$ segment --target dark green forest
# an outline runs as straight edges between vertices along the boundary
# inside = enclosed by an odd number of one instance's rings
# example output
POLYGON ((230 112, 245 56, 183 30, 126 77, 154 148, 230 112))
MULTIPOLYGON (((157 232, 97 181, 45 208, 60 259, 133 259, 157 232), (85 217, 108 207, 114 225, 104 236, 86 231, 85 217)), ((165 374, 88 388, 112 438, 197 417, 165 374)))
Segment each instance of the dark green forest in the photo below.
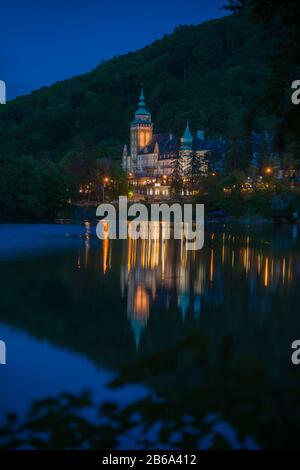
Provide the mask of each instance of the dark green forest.
POLYGON ((129 125, 136 107, 141 84, 143 81, 147 105, 152 113, 156 132, 170 131, 182 134, 187 118, 195 129, 203 129, 211 136, 221 135, 229 137, 234 133, 240 136, 251 114, 255 114, 255 120, 251 125, 265 128, 270 125, 270 119, 263 119, 263 101, 268 83, 269 70, 268 63, 273 44, 264 36, 261 29, 243 15, 238 14, 195 26, 180 26, 171 34, 138 51, 114 58, 102 63, 92 72, 42 88, 26 96, 16 98, 0 109, 0 150, 2 154, 28 155, 38 159, 51 159, 58 162, 69 151, 77 148, 78 141, 97 146, 99 156, 118 156, 129 137, 129 125))
MULTIPOLYGON (((144 87, 147 107, 151 111, 155 132, 171 131, 181 136, 188 119, 193 130, 204 129, 207 136, 215 137, 222 136, 232 143, 248 142, 251 131, 270 131, 274 137, 275 149, 282 153, 287 150, 288 161, 296 161, 300 154, 297 107, 290 104, 290 83, 296 77, 296 53, 291 46, 295 41, 296 14, 287 16, 284 8, 279 9, 265 10, 257 0, 227 2, 234 14, 198 25, 180 25, 172 33, 137 51, 103 62, 94 70, 89 73, 42 88, 28 95, 16 98, 0 108, 0 219, 8 220, 33 218, 50 220, 78 194, 78 186, 87 186, 95 192, 103 191, 99 182, 109 175, 110 181, 105 193, 112 199, 129 191, 127 180, 120 170, 120 159, 123 145, 129 141, 129 125, 136 109, 141 83, 144 87)), ((226 172, 239 171, 248 174, 251 151, 245 144, 241 157, 238 147, 226 156, 226 172)), ((211 207, 222 209, 223 194, 211 207)), ((293 11, 297 12, 297 4, 293 2, 293 11)), ((223 180, 219 186, 223 188, 223 180)))

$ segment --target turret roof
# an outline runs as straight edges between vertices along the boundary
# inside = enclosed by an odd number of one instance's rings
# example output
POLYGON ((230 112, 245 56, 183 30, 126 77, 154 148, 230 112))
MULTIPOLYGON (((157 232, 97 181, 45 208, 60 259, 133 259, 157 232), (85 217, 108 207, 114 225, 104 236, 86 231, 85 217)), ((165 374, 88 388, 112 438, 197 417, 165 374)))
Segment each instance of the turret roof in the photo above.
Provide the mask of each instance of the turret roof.
POLYGON ((145 100, 144 96, 143 87, 141 88, 141 92, 140 94, 138 108, 135 113, 135 119, 137 120, 139 115, 145 115, 150 116, 150 112, 146 109, 145 100))
POLYGON ((182 148, 185 149, 190 149, 193 143, 193 137, 189 127, 189 123, 187 122, 186 128, 184 133, 181 139, 182 148))

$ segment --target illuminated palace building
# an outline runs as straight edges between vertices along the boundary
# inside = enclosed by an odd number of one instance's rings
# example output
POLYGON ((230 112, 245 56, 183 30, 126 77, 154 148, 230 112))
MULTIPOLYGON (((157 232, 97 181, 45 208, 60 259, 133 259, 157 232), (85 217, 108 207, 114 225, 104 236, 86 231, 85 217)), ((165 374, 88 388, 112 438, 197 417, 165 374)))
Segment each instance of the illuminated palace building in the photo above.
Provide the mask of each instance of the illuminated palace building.
POLYGON ((181 139, 170 133, 153 134, 153 125, 150 112, 146 108, 143 88, 140 95, 138 108, 135 114, 134 120, 130 126, 130 146, 124 145, 122 162, 123 170, 127 172, 129 178, 136 187, 136 191, 151 196, 168 196, 170 192, 170 183, 174 166, 174 162, 177 158, 181 158, 181 166, 183 173, 187 170, 190 159, 194 153, 199 157, 202 173, 207 175, 208 167, 208 155, 212 148, 214 140, 205 140, 204 131, 197 131, 196 136, 193 136, 187 123, 185 131, 181 139))

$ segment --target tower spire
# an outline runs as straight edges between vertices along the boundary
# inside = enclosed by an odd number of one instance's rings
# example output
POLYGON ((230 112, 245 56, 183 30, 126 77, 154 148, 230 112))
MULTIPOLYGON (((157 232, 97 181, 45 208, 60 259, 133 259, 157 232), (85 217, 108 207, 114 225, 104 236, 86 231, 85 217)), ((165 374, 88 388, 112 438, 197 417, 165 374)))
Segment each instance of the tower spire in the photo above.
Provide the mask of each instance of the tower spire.
POLYGON ((144 95, 143 84, 141 86, 141 90, 139 98, 138 108, 135 113, 135 121, 139 121, 142 120, 143 122, 146 121, 150 123, 151 123, 151 117, 150 113, 146 108, 145 99, 144 95))
POLYGON ((187 121, 185 132, 181 138, 181 148, 184 149, 190 149, 192 146, 193 141, 193 137, 189 127, 189 121, 187 121))
POLYGON ((145 100, 143 88, 143 82, 141 85, 141 90, 139 100, 139 108, 145 108, 145 100))

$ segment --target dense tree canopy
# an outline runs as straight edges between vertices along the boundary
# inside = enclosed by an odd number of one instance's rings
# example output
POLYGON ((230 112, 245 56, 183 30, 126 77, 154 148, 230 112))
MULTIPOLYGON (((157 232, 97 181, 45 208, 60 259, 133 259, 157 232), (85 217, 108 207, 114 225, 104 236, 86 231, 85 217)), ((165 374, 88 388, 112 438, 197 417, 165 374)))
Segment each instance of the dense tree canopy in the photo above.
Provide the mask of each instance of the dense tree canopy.
POLYGON ((210 135, 230 135, 233 129, 238 132, 244 127, 248 115, 256 108, 255 121, 250 125, 264 127, 270 124, 269 120, 263 118, 263 105, 260 100, 265 96, 267 80, 269 75, 268 58, 272 49, 272 42, 262 37, 261 28, 249 20, 245 15, 237 14, 195 26, 180 26, 171 34, 138 51, 114 58, 103 63, 90 73, 57 83, 50 87, 44 87, 27 96, 19 97, 0 108, 0 152, 13 152, 17 155, 28 155, 34 158, 51 158, 58 161, 69 151, 76 149, 79 139, 86 145, 96 145, 103 157, 121 155, 122 146, 129 138, 129 125, 136 107, 140 84, 144 82, 147 105, 152 113, 156 132, 172 130, 177 133, 182 132, 188 118, 195 129, 204 129, 210 135))
POLYGON ((263 26, 265 32, 265 36, 272 37, 274 47, 271 57, 270 77, 266 97, 269 103, 269 109, 277 116, 276 136, 279 149, 285 149, 290 140, 300 143, 300 107, 293 104, 291 100, 291 85, 293 81, 300 79, 300 58, 299 25, 300 15, 299 2, 296 0, 290 0, 287 2, 284 0, 270 0, 266 1, 256 0, 228 0, 225 8, 235 12, 247 12, 252 20, 257 24, 263 26))

